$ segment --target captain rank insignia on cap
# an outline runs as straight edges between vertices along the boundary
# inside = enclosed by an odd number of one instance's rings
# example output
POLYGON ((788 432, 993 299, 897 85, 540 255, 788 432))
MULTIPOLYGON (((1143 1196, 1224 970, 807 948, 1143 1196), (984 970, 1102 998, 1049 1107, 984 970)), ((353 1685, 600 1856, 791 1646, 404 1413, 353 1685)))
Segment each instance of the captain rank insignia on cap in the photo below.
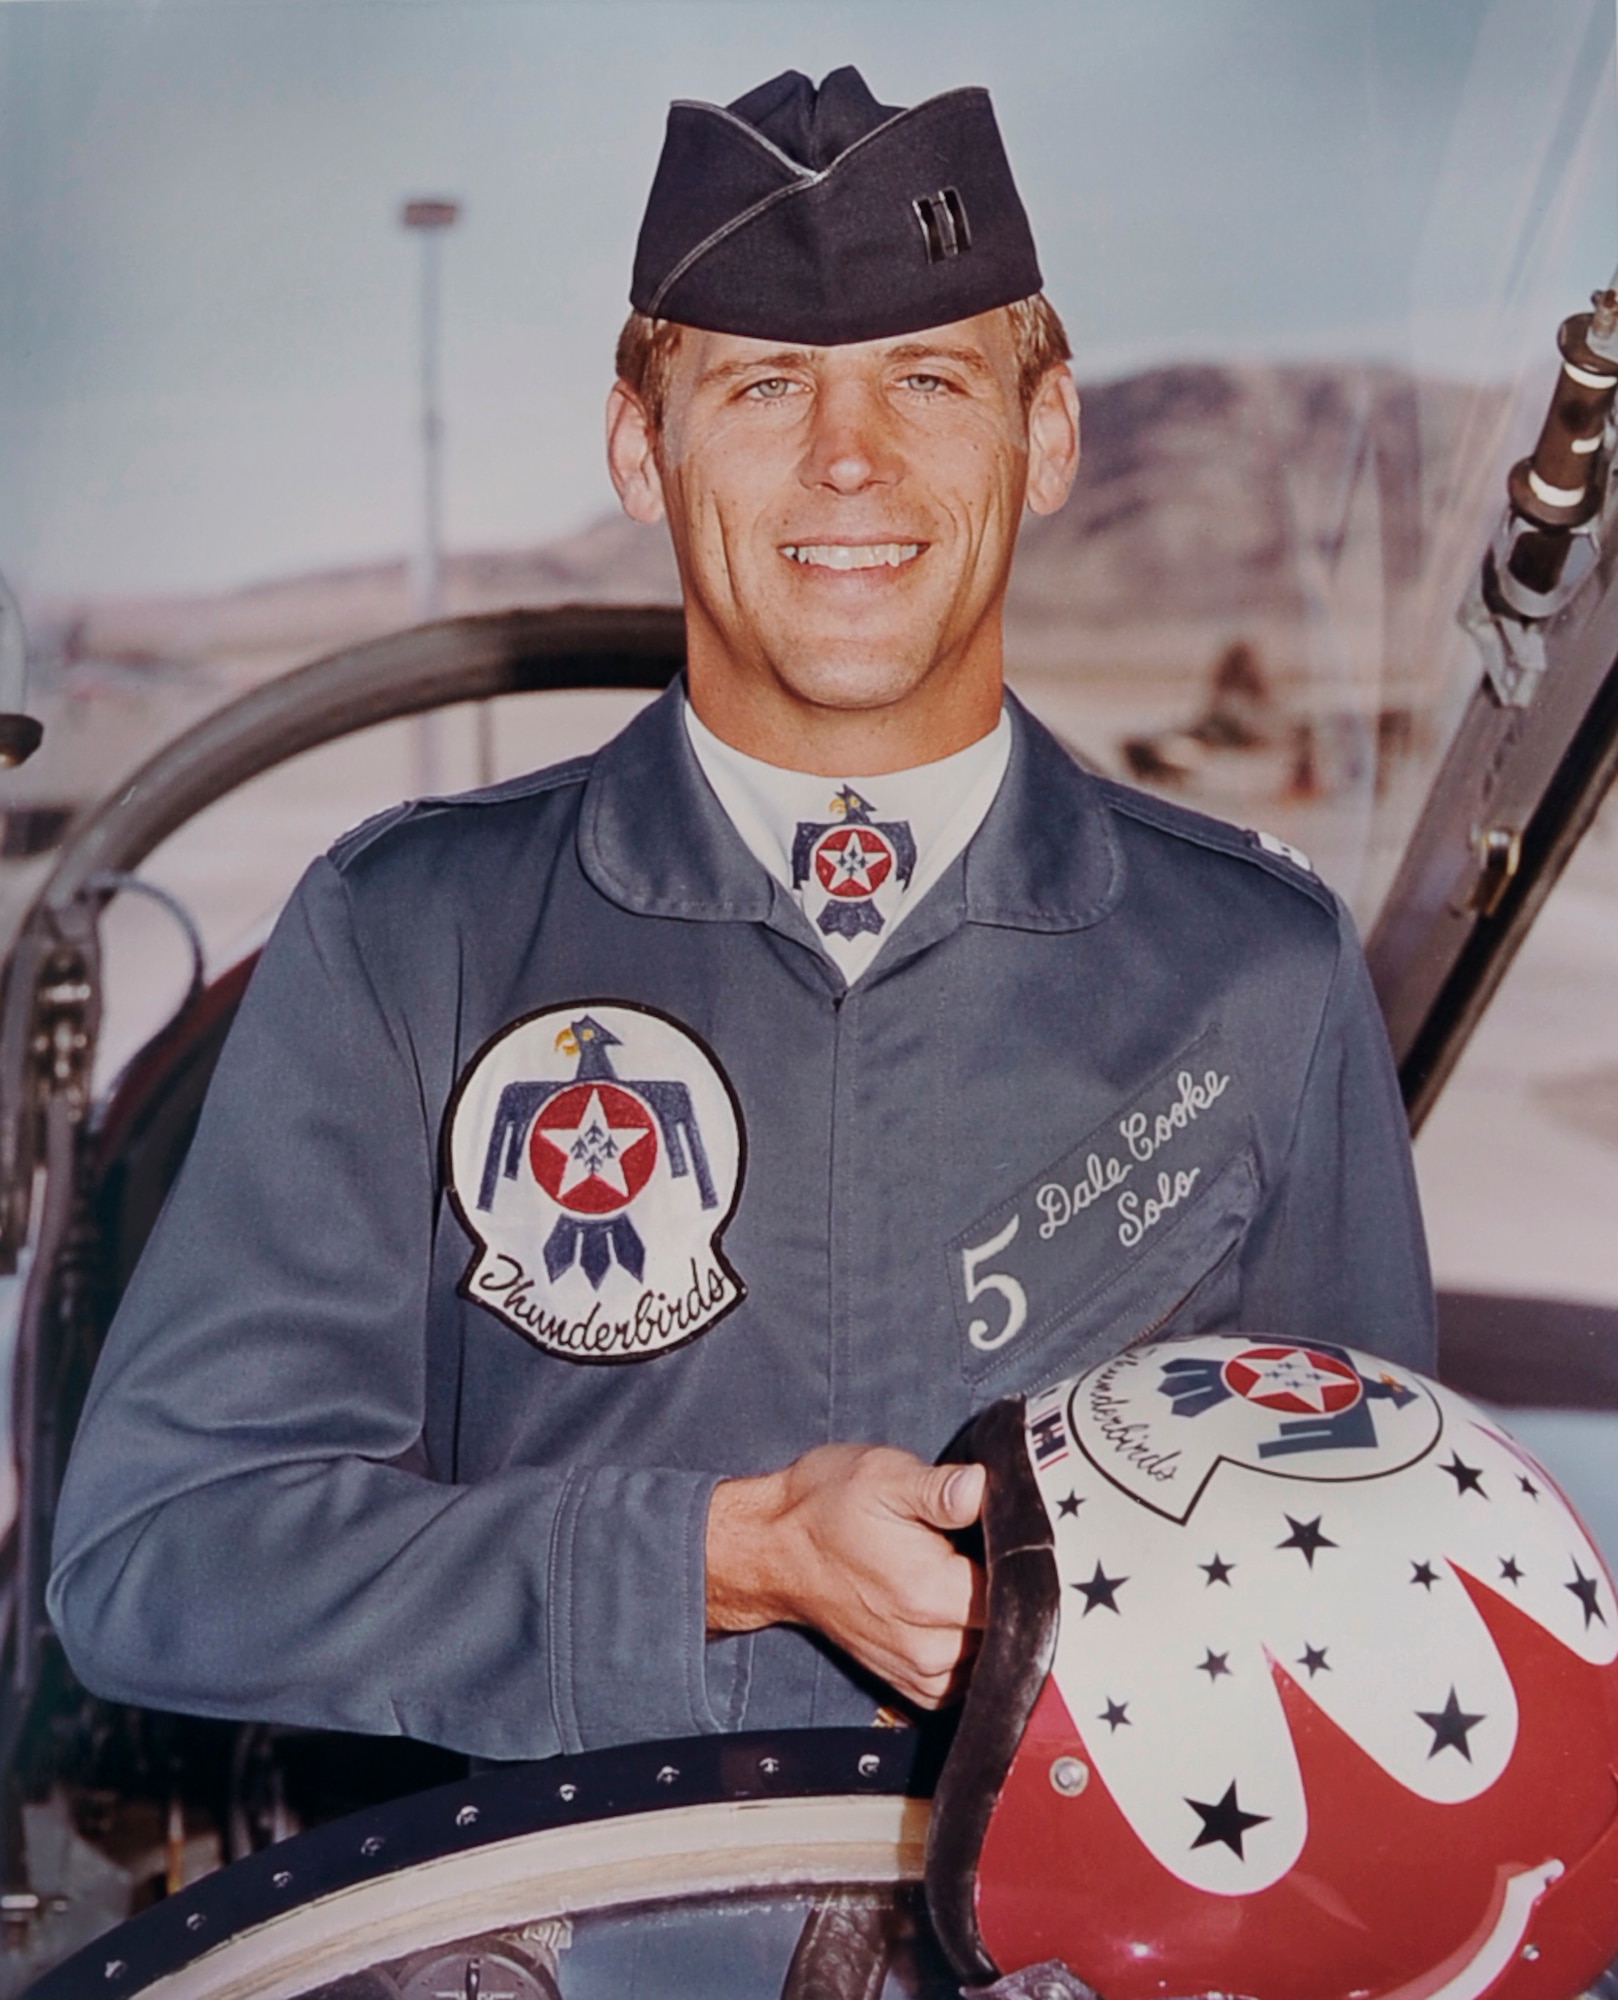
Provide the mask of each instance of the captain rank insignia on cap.
POLYGON ((448 1115, 449 1193, 476 1250, 461 1291, 547 1351, 583 1362, 637 1361, 668 1351, 708 1329, 745 1297, 745 1287, 722 1253, 721 1237, 740 1190, 744 1144, 739 1106, 714 1056, 689 1029, 665 1015, 629 1002, 578 1002, 540 1012, 508 1025, 479 1052, 461 1078, 448 1115))
POLYGON ((666 137, 637 245, 630 301, 643 314, 734 335, 828 346, 888 337, 962 320, 1039 292, 1042 282, 1029 223, 1018 196, 987 91, 974 87, 951 90, 908 109, 878 103, 855 68, 830 72, 818 89, 806 75, 790 70, 726 106, 678 100, 670 108, 666 137))

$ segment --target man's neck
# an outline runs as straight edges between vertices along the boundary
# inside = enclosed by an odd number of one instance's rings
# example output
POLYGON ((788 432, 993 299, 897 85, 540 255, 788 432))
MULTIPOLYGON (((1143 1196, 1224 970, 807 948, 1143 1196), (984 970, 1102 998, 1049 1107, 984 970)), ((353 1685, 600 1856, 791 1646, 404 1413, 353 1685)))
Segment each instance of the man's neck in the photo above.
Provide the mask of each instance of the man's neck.
POLYGON ((877 776, 937 762, 990 735, 1000 719, 1003 689, 999 680, 978 679, 971 687, 951 690, 948 698, 926 702, 912 700, 874 708, 833 707, 784 698, 778 692, 711 678, 688 669, 688 697, 698 718, 715 736, 749 756, 779 768, 829 777, 877 776))

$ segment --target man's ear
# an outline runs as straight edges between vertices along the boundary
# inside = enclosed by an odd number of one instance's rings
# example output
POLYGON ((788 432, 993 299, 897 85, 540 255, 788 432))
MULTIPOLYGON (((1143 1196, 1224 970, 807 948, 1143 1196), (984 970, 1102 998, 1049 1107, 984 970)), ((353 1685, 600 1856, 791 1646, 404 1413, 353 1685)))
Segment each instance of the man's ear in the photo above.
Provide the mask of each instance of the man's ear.
POLYGON ((621 379, 610 390, 606 412, 606 436, 609 473, 625 513, 633 520, 649 525, 663 519, 665 511, 662 483, 656 459, 654 434, 646 408, 637 394, 621 379))
POLYGON ((1069 494, 1078 468, 1080 443, 1080 408, 1070 369, 1063 363, 1049 368, 1036 389, 1028 410, 1028 466, 1026 498, 1029 509, 1038 514, 1052 514, 1060 508, 1069 494))

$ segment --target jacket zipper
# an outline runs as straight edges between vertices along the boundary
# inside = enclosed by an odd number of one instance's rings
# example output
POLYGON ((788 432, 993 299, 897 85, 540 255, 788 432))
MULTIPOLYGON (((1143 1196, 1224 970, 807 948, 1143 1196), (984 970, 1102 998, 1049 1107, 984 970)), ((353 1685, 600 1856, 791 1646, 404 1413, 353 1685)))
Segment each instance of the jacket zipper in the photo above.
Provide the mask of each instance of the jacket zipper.
POLYGON ((1200 1287, 1221 1269, 1239 1247, 1239 1236, 1215 1261, 1199 1274, 1186 1291, 1145 1328, 1131 1336, 1118 1351, 1123 1352, 1150 1339, 1170 1320, 1174 1317, 1200 1287))

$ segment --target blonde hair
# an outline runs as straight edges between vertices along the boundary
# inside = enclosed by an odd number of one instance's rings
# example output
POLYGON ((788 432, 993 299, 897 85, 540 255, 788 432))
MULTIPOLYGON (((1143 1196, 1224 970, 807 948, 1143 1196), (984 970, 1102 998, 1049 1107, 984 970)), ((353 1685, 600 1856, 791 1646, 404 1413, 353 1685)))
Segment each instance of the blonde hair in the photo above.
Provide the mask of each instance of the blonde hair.
MULTIPOLYGON (((654 434, 662 429, 673 362, 683 330, 680 322, 631 313, 619 335, 615 356, 617 376, 633 391, 645 408, 654 434)), ((1042 292, 1012 302, 1003 309, 1009 314, 1019 377, 1019 391, 1025 414, 1042 379, 1052 367, 1069 362, 1072 350, 1060 317, 1042 292)))

